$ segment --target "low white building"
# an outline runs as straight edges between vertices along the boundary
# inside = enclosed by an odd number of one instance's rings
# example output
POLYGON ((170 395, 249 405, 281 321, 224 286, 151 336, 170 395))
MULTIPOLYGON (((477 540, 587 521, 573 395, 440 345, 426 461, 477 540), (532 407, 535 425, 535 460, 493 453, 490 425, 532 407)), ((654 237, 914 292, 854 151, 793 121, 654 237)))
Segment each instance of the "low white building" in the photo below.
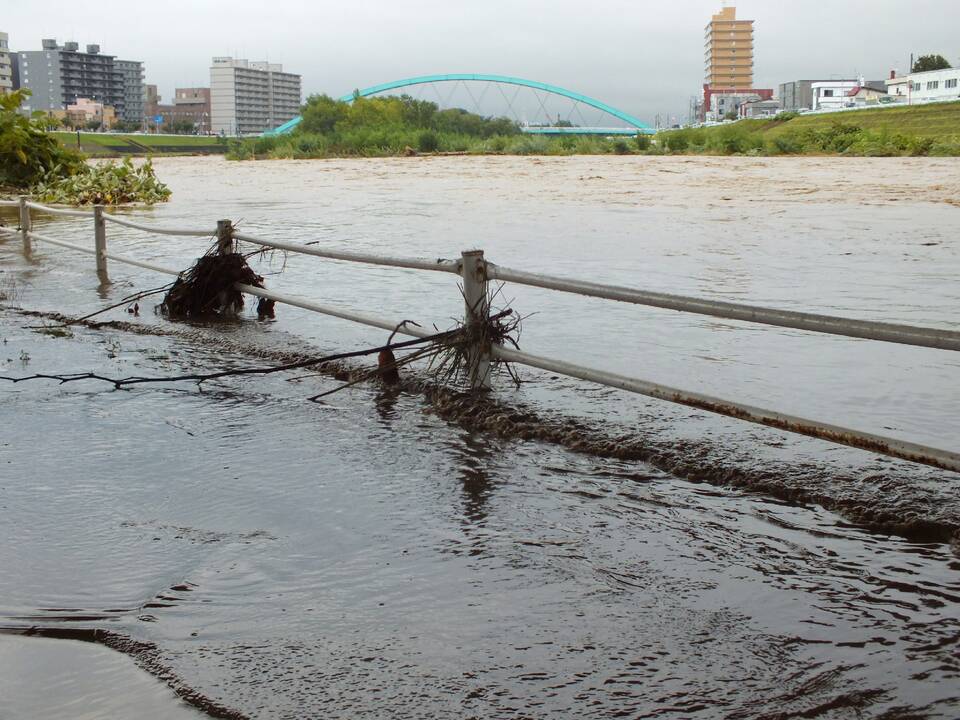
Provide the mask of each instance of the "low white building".
POLYGON ((721 90, 712 94, 709 107, 705 109, 705 120, 719 122, 730 116, 739 116, 740 106, 746 102, 758 101, 762 99, 760 95, 753 93, 745 93, 733 91, 727 92, 721 90))
POLYGON ((216 134, 222 134, 231 136, 257 134, 275 128, 299 115, 301 102, 301 79, 299 75, 282 72, 282 65, 263 62, 255 62, 227 57, 215 57, 212 63, 210 74, 211 131, 216 134))
POLYGON ((898 103, 903 102, 907 102, 910 92, 910 80, 908 76, 896 76, 895 73, 891 73, 891 78, 885 81, 888 95, 893 101, 898 103))
POLYGON ((772 99, 770 100, 758 100, 745 102, 740 107, 740 117, 748 119, 756 119, 771 118, 775 117, 782 112, 780 100, 772 99))
POLYGON ((908 102, 913 103, 940 102, 954 100, 960 100, 960 68, 952 68, 910 74, 907 79, 908 83, 908 102))

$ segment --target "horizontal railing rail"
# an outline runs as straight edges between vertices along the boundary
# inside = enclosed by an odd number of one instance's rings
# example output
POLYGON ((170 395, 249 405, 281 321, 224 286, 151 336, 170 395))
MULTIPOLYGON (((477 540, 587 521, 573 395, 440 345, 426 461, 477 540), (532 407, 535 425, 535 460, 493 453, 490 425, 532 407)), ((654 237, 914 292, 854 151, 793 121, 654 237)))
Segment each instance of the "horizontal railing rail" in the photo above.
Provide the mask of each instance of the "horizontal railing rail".
POLYGON ((490 279, 622 302, 721 318, 821 333, 955 351, 960 351, 960 331, 903 325, 770 308, 607 285, 505 268, 491 263, 487 265, 490 279))
POLYGON ((82 217, 92 218, 95 212, 91 211, 83 211, 72 209, 48 206, 32 202, 25 203, 29 208, 50 214, 63 216, 82 217))
POLYGON ((460 274, 460 261, 441 259, 433 261, 415 258, 394 257, 350 251, 324 249, 314 246, 271 240, 243 233, 234 233, 234 238, 240 241, 280 250, 330 259, 367 264, 445 272, 460 274))
POLYGON ((202 237, 214 237, 217 233, 216 227, 207 230, 191 229, 180 229, 161 227, 138 223, 121 218, 115 215, 104 213, 103 216, 104 220, 110 222, 123 226, 148 232, 155 234, 173 236, 202 237))
POLYGON ((401 320, 392 320, 353 310, 326 305, 284 294, 277 293, 253 286, 242 284, 237 284, 237 289, 252 295, 295 307, 381 329, 423 339, 432 333, 423 330, 401 320))
MULTIPOLYGON (((0 228, 0 235, 21 235, 27 253, 33 240, 97 256, 97 269, 105 275, 107 259, 176 277, 181 271, 106 251, 105 223, 112 222, 139 230, 165 235, 216 236, 222 252, 238 241, 283 251, 354 263, 452 273, 462 277, 466 324, 482 322, 488 313, 487 282, 494 280, 634 304, 799 330, 953 351, 960 351, 960 331, 853 319, 661 293, 516 270, 484 261, 482 251, 463 252, 459 260, 410 258, 324 248, 269 239, 234 231, 230 221, 219 221, 216 231, 185 230, 150 226, 109 215, 98 205, 93 212, 72 211, 35 204, 23 199, 12 203, 20 208, 20 229, 0 228), (30 209, 70 216, 93 217, 96 247, 87 247, 31 231, 30 209)), ((511 362, 782 430, 960 473, 960 453, 822 422, 532 354, 502 346, 487 347, 474 349, 471 361, 480 372, 471 372, 476 387, 488 387, 487 363, 492 359, 511 362)), ((413 325, 348 308, 330 305, 239 283, 237 289, 248 294, 306 310, 418 338, 426 337, 429 333, 413 325)))
POLYGON ((490 350, 493 357, 580 379, 621 389, 653 398, 700 409, 741 420, 898 458, 960 472, 960 453, 909 442, 753 406, 582 366, 567 362, 538 356, 504 347, 496 346, 490 350))
POLYGON ((97 254, 96 248, 90 247, 86 247, 37 233, 28 231, 27 236, 32 240, 43 242, 85 253, 93 255, 97 254))

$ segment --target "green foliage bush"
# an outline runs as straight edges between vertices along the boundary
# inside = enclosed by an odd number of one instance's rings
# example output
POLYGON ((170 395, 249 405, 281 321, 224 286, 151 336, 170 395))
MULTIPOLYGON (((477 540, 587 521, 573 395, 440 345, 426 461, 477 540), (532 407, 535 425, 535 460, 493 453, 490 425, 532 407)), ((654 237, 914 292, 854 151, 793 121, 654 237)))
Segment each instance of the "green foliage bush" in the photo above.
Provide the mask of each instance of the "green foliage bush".
POLYGON ((795 155, 804 153, 805 149, 805 145, 802 139, 793 133, 787 133, 770 138, 765 141, 765 147, 768 155, 795 155))
POLYGON ((47 121, 41 112, 28 118, 19 112, 20 104, 30 96, 29 90, 19 90, 8 94, 0 94, 0 185, 16 189, 26 189, 51 173, 61 177, 81 172, 84 167, 82 156, 60 144, 46 129, 47 121))
POLYGON ((671 153, 683 153, 689 148, 691 131, 684 129, 679 130, 674 130, 663 134, 663 146, 671 153))
POLYGON ((172 193, 167 186, 158 180, 149 160, 137 167, 127 158, 118 164, 111 162, 90 166, 83 165, 84 170, 65 176, 55 168, 33 187, 32 194, 41 202, 76 205, 93 204, 115 205, 136 202, 151 204, 168 200, 172 193))
POLYGON ((960 138, 953 138, 934 142, 929 151, 929 156, 944 157, 955 157, 960 156, 960 138))
POLYGON ((760 133, 750 131, 747 127, 734 124, 721 127, 707 139, 706 147, 720 154, 728 155, 754 153, 763 148, 763 139, 760 133))
POLYGON ((420 133, 418 140, 417 146, 420 151, 429 153, 436 152, 440 146, 439 136, 433 131, 428 130, 420 133))
POLYGON ((642 152, 646 152, 650 149, 652 144, 652 140, 650 136, 645 134, 640 133, 636 136, 635 141, 637 149, 642 152))
POLYGON ((862 129, 854 124, 838 121, 825 128, 818 128, 811 131, 807 134, 808 146, 812 145, 812 149, 825 153, 844 153, 861 138, 862 129))

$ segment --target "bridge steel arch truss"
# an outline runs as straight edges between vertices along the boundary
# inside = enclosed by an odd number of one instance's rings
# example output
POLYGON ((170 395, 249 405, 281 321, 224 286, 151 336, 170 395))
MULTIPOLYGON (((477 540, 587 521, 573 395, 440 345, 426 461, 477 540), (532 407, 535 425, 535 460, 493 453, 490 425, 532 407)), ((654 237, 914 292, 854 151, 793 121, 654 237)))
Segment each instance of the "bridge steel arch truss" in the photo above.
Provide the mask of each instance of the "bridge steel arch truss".
MULTIPOLYGON (((593 98, 555 85, 509 76, 485 74, 442 74, 420 76, 398 80, 373 86, 342 96, 339 100, 343 102, 351 102, 357 97, 366 97, 406 87, 443 82, 475 81, 520 86, 564 97, 597 109, 626 123, 630 128, 602 128, 592 129, 603 134, 652 134, 656 131, 638 118, 593 98)), ((293 130, 300 122, 302 118, 298 117, 264 134, 271 135, 284 134, 293 130)), ((529 131, 547 134, 577 134, 577 128, 530 128, 529 131)))

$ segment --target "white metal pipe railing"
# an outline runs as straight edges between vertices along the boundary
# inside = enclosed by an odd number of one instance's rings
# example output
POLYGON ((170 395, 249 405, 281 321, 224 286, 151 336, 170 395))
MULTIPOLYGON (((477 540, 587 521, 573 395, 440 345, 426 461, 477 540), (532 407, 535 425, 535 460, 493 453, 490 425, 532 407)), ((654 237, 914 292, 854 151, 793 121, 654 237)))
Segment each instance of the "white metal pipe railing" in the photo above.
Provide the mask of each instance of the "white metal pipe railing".
POLYGON ((491 350, 492 357, 628 391, 661 400, 684 405, 794 433, 802 434, 869 451, 960 472, 960 453, 922 445, 786 414, 690 391, 675 388, 550 358, 538 356, 504 347, 494 346, 491 350))
POLYGON ((459 274, 460 262, 442 259, 434 261, 415 258, 394 257, 350 251, 332 250, 322 248, 266 239, 243 233, 234 233, 233 237, 240 241, 296 253, 311 255, 324 258, 358 263, 445 272, 459 274))
POLYGON ((29 208, 55 215, 79 217, 93 217, 93 211, 82 211, 70 209, 53 207, 40 204, 28 201, 26 204, 29 208))
POLYGON ((19 201, 15 200, 6 200, 0 199, 0 207, 19 207, 19 201))
MULTIPOLYGON (((960 349, 954 331, 864 321, 756 307, 577 281, 502 268, 483 261, 482 253, 478 252, 479 261, 473 269, 478 285, 473 294, 485 294, 487 280, 496 279, 590 296, 746 321, 814 331, 952 350, 960 349)), ((601 384, 747 421, 936 467, 960 472, 960 453, 873 434, 671 387, 494 345, 489 352, 491 357, 601 384)), ((466 253, 458 261, 440 260, 435 262, 316 248, 268 240, 234 232, 229 221, 220 221, 217 234, 221 245, 235 239, 284 250, 344 261, 458 273, 469 271, 466 253)), ((307 310, 415 337, 427 337, 427 331, 365 313, 326 305, 238 283, 238 289, 249 294, 307 310)), ((31 232, 28 208, 35 205, 21 202, 23 237, 97 255, 97 250, 31 232)), ((104 251, 99 257, 178 277, 179 271, 104 251)), ((105 235, 97 241, 106 248, 105 235)))
POLYGON ((180 276, 181 271, 165 267, 151 263, 130 258, 126 256, 107 252, 102 253, 103 258, 126 264, 139 267, 156 272, 173 276, 180 276))
POLYGON ((66 248, 93 255, 96 255, 96 249, 91 247, 86 247, 37 233, 28 231, 27 235, 30 239, 66 248))
POLYGON ((211 237, 215 236, 217 232, 216 228, 205 230, 167 228, 141 224, 121 218, 115 215, 104 213, 103 220, 127 227, 161 235, 196 237, 211 237))
POLYGON ((391 331, 395 330, 401 334, 421 338, 428 337, 431 333, 412 325, 403 325, 402 321, 388 320, 368 314, 341 308, 316 303, 292 296, 277 293, 245 284, 236 284, 237 289, 255 296, 269 299, 288 305, 330 316, 359 323, 365 325, 391 331))
POLYGON ((954 351, 960 351, 960 332, 944 329, 929 328, 862 320, 762 307, 613 286, 515 270, 488 263, 488 278, 582 295, 715 317, 836 335, 954 351))

